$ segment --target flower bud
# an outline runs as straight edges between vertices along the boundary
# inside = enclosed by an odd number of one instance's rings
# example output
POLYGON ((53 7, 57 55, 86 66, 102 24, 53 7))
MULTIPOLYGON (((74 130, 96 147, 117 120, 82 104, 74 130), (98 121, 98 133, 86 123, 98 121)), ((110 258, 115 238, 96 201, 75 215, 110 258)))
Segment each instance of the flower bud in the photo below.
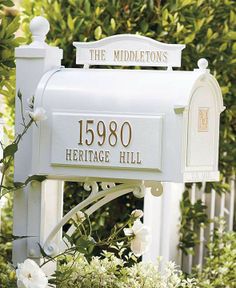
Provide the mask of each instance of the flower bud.
POLYGON ((78 211, 76 214, 75 220, 82 222, 86 219, 85 215, 82 211, 78 211))
POLYGON ((143 211, 139 209, 134 209, 136 210, 132 211, 131 216, 132 216, 136 219, 138 219, 142 218, 144 214, 143 211))

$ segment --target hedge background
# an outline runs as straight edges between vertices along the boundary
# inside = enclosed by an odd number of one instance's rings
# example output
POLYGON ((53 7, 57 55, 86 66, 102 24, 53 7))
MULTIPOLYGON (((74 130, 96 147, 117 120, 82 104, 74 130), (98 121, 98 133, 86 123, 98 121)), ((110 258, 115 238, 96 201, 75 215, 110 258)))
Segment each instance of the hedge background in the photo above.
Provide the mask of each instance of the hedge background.
MULTIPOLYGON (((21 28, 28 43, 30 42, 30 35, 28 27, 29 21, 35 16, 40 15, 44 16, 49 20, 51 28, 47 38, 48 43, 58 46, 64 50, 63 66, 70 67, 75 67, 75 51, 72 45, 72 41, 88 41, 97 40, 110 35, 123 33, 140 34, 167 43, 179 43, 186 44, 183 54, 181 69, 191 70, 197 67, 198 58, 204 57, 208 59, 211 72, 218 80, 222 89, 225 105, 228 109, 222 114, 221 121, 220 146, 220 168, 223 180, 219 183, 208 184, 208 191, 213 185, 218 193, 228 192, 227 180, 235 171, 236 149, 235 145, 236 113, 235 96, 236 88, 234 84, 236 72, 236 6, 234 0, 172 0, 166 1, 142 0, 64 0, 60 1, 54 0, 45 0, 37 1, 25 0, 21 1, 21 9, 20 14, 16 9, 10 10, 5 6, 12 6, 11 1, 5 0, 0 0, 1 19, 0 34, 0 73, 1 77, 0 92, 4 97, 6 108, 4 112, 7 117, 8 127, 13 127, 14 117, 14 47, 24 42, 23 38, 16 39, 14 35, 19 26, 19 19, 21 18, 21 28)), ((114 201, 94 216, 93 221, 94 228, 101 234, 105 234, 116 222, 123 221, 135 207, 142 207, 142 201, 135 199, 131 194, 114 201), (107 230, 103 229, 105 221, 107 230)), ((66 198, 65 212, 78 203, 85 195, 80 183, 68 183, 66 187, 65 200, 66 198)), ((10 136, 13 134, 6 131, 10 136)))

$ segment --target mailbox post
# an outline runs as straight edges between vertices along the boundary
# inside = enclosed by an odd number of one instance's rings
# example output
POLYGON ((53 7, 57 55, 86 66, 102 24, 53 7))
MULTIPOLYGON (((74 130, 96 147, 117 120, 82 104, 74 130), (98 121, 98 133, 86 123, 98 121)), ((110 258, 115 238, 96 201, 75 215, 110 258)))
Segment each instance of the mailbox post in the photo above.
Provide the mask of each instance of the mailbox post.
MULTIPOLYGON (((58 222, 62 216, 63 186, 62 181, 47 180, 43 183, 34 182, 26 187, 18 190, 14 194, 14 209, 13 234, 17 236, 29 236, 28 238, 24 238, 14 241, 13 246, 13 263, 17 264, 23 261, 27 258, 39 259, 38 252, 38 243, 40 243, 40 236, 58 222)), ((39 81, 46 72, 52 69, 59 69, 61 66, 62 50, 55 47, 50 47, 44 42, 45 37, 49 30, 49 23, 42 17, 38 17, 31 21, 30 27, 33 37, 33 41, 30 45, 22 46, 16 49, 15 53, 16 59, 16 91, 21 91, 22 95, 22 100, 24 107, 27 107, 27 99, 30 99, 35 93, 39 81)), ((15 156, 15 172, 14 177, 16 182, 24 182, 31 173, 32 151, 32 132, 30 129, 23 139, 19 146, 19 150, 15 156)), ((16 107, 15 134, 20 133, 22 128, 21 123, 21 112, 19 103, 16 98, 16 107)))
MULTIPOLYGON (((31 44, 16 49, 17 89, 22 91, 24 104, 27 98, 35 96, 35 107, 42 106, 47 112, 47 119, 33 128, 23 141, 15 159, 15 181, 22 181, 31 174, 46 175, 48 179, 44 184, 34 184, 17 192, 14 201, 14 234, 18 236, 24 235, 33 236, 25 240, 17 240, 14 244, 14 262, 20 262, 29 257, 40 260, 40 253, 37 243, 41 244, 47 253, 53 255, 63 248, 60 232, 63 225, 81 209, 86 209, 89 204, 96 203, 85 211, 90 214, 113 199, 130 192, 139 197, 143 197, 148 188, 154 196, 159 196, 162 192, 162 182, 183 182, 217 181, 219 177, 218 160, 219 117, 224 108, 219 85, 207 68, 208 62, 204 59, 200 59, 196 71, 176 71, 172 68, 181 66, 181 53, 185 46, 177 44, 166 44, 138 35, 117 35, 94 42, 86 43, 75 42, 76 52, 76 63, 84 67, 73 69, 61 67, 62 52, 59 48, 49 46, 43 41, 49 29, 48 21, 42 17, 35 17, 30 24, 33 40, 31 44), (91 195, 62 218, 62 182, 68 180, 84 182, 84 189, 91 191, 91 195), (90 68, 94 65, 165 67, 166 70, 98 69, 90 68), (26 163, 23 170, 22 163, 26 163)), ((20 109, 16 102, 16 132, 20 129, 20 109)), ((73 226, 68 233, 73 232, 73 226)))

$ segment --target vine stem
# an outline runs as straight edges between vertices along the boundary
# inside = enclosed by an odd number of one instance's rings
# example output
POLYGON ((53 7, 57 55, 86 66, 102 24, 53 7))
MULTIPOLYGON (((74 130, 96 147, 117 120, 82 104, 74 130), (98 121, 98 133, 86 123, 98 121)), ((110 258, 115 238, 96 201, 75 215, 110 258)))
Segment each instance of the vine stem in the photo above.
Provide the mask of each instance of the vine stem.
MULTIPOLYGON (((14 156, 12 154, 6 162, 3 156, 3 162, 2 160, 3 165, 3 169, 2 174, 0 186, 0 199, 1 199, 3 195, 2 194, 2 190, 5 177, 6 172, 8 169, 12 160, 13 160, 14 156)), ((27 125, 24 125, 24 129, 22 133, 18 135, 12 143, 18 145, 20 141, 25 134, 28 130, 30 127, 35 121, 31 118, 27 125)), ((6 194, 5 192, 4 196, 6 194)))

